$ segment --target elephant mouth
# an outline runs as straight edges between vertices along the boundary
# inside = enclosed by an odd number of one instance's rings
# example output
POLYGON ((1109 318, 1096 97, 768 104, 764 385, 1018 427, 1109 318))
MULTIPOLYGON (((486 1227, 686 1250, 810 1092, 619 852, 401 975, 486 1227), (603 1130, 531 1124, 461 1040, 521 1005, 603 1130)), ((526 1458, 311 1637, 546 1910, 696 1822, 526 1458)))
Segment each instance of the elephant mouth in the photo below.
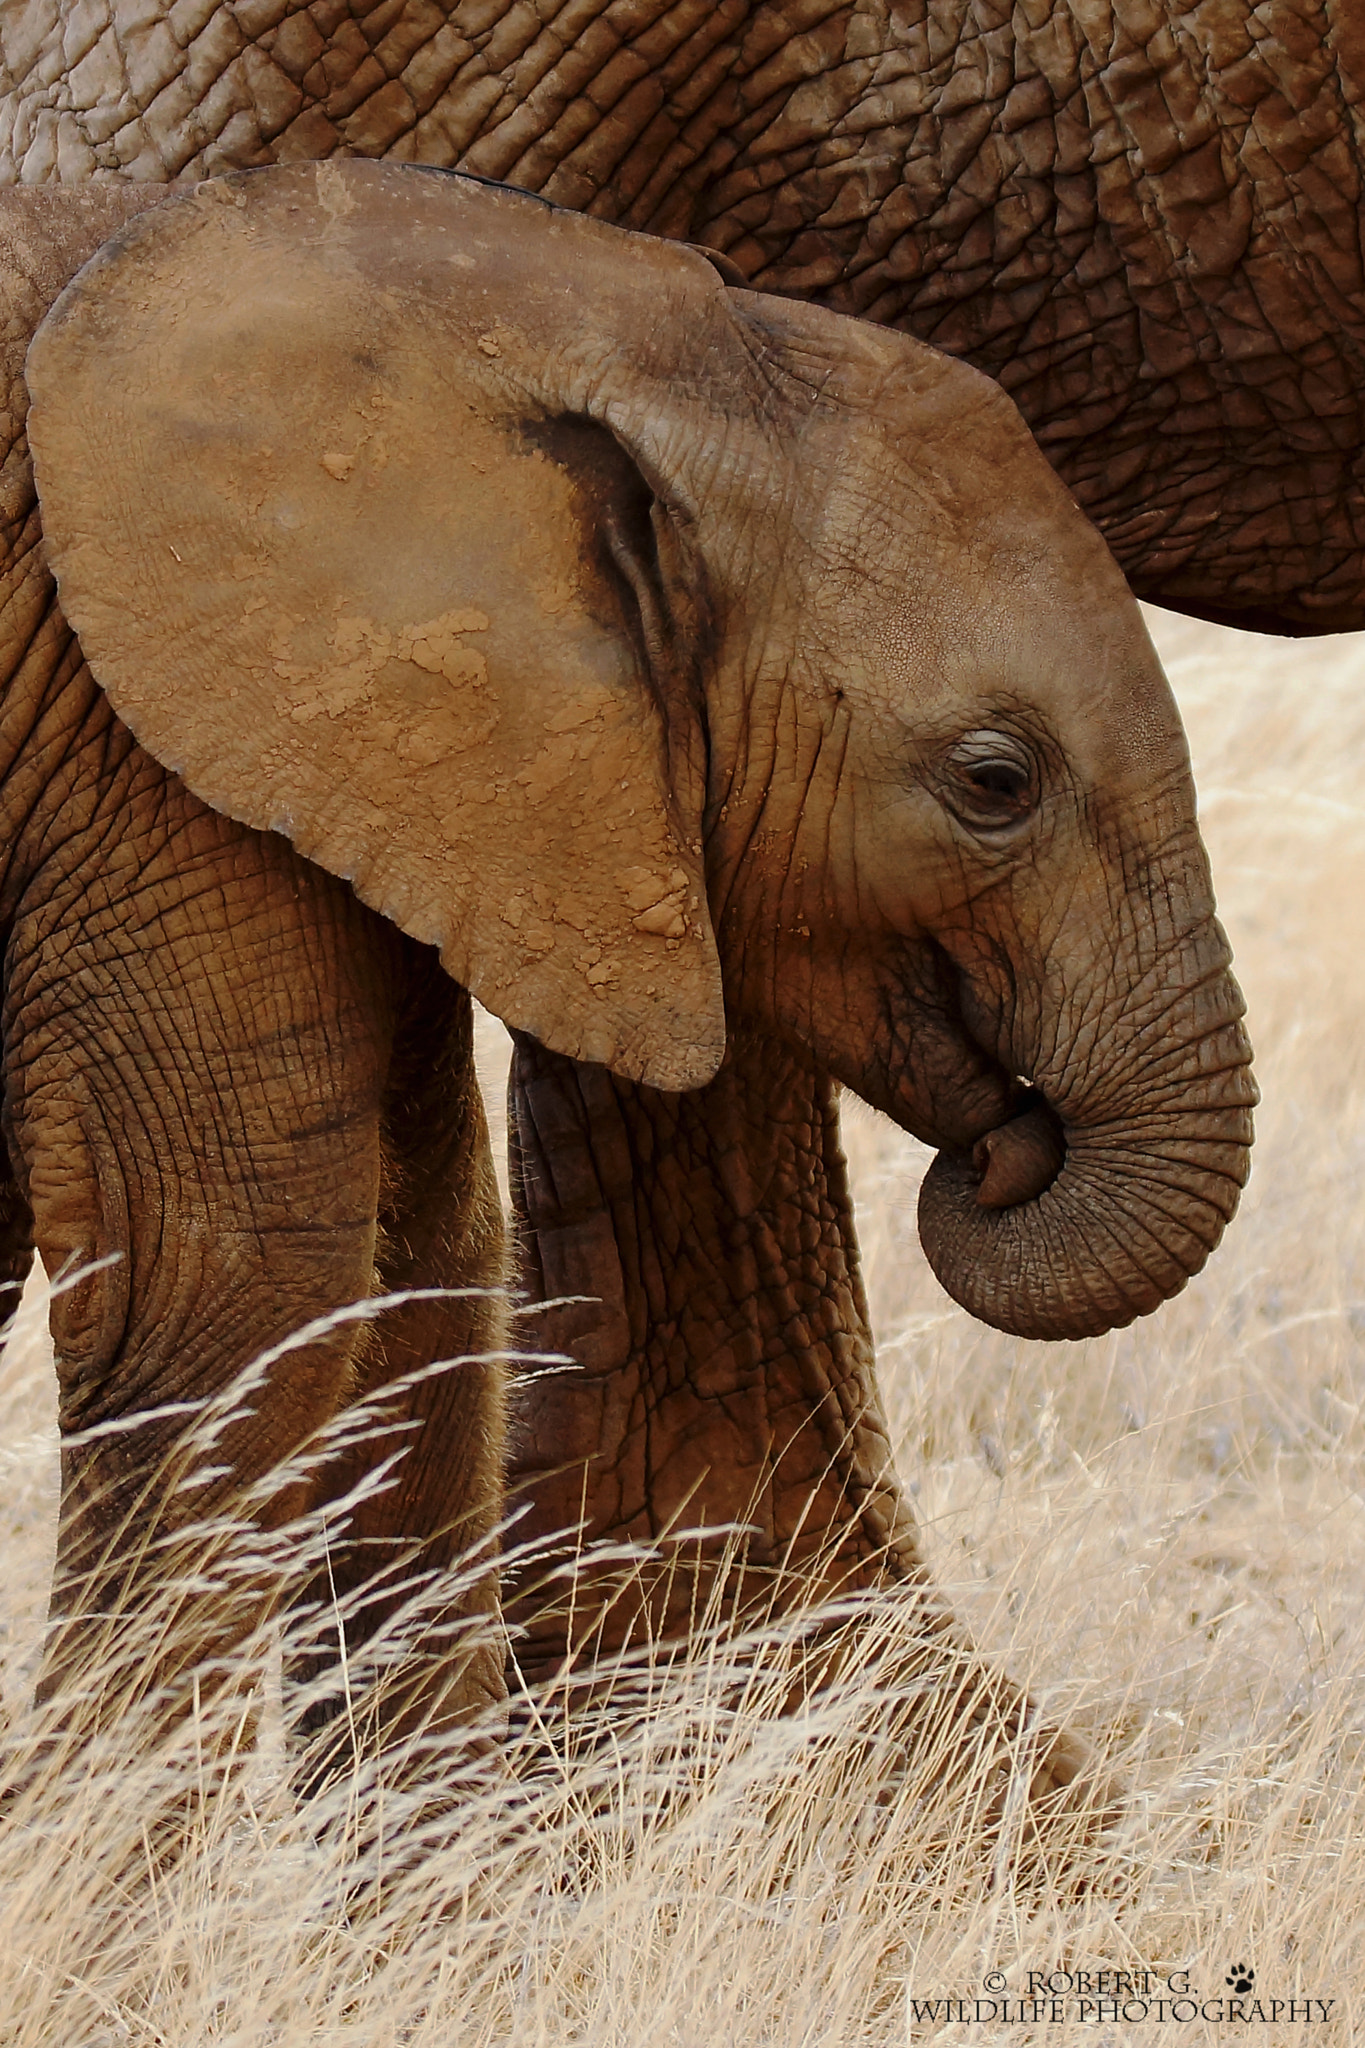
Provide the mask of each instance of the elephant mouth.
POLYGON ((1001 1034, 994 1020, 970 1017, 971 982, 945 948, 933 941, 917 965, 915 1030, 904 1072, 912 1087, 891 1112, 950 1164, 955 1178, 983 1209, 1008 1209, 1028 1202, 1044 1194, 1063 1168, 1067 1147, 1062 1122, 1039 1089, 1001 1060, 998 1045, 1001 1034))
POLYGON ((1065 1131, 1060 1119, 1037 1089, 1023 1085, 1016 1097, 1010 1117, 978 1138, 969 1153, 970 1173, 976 1177, 974 1199, 978 1207, 993 1210, 1008 1209, 1036 1200, 1052 1186, 1064 1167, 1067 1150, 1065 1131))

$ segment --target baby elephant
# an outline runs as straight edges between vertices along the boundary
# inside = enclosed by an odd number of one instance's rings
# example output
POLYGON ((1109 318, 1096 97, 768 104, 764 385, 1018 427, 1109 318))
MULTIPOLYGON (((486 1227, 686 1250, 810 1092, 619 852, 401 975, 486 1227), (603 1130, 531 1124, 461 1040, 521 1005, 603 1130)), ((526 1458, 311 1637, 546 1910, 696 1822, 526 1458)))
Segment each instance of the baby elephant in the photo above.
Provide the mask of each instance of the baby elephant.
MULTIPOLYGON (((1122 576, 993 383, 901 335, 727 285, 707 258, 452 175, 352 161, 270 169, 175 192, 113 187, 2 195, 11 318, 3 790, 8 1264, 18 1273, 32 1234, 49 1268, 107 1260, 54 1306, 63 1432, 131 1421, 68 1450, 50 1688, 79 1649, 90 1603, 139 1597, 149 1515, 169 1528, 250 1486, 347 1405, 431 1360, 499 1349, 499 1312, 485 1297, 416 1301, 281 1356, 251 1413, 230 1420, 212 1484, 157 1492, 181 1404, 218 1394, 263 1347, 375 1289, 492 1286, 504 1275, 500 1219, 470 1061, 468 990, 523 1035, 517 1116, 531 1271, 542 1287, 597 1297, 562 1326, 579 1364, 531 1389, 518 1457, 535 1524, 641 1534, 743 1514, 759 1574, 817 1553, 867 1578, 918 1571, 879 1416, 828 1076, 941 1149, 921 1202, 921 1235, 942 1282, 979 1317, 1027 1336, 1079 1336, 1127 1322, 1179 1290, 1216 1244, 1246 1175, 1254 1092, 1176 709, 1122 576), (38 508, 25 466, 21 350, 40 320, 26 363, 38 508)), ((395 1554, 431 1568, 486 1540, 502 1508, 500 1368, 490 1360, 427 1377, 393 1398, 414 1424, 394 1479, 355 1510, 343 1591, 395 1554)), ((503 1688, 497 1651, 442 1653, 452 1615, 388 1689, 392 1725, 457 1717, 503 1688)), ((312 1483, 334 1499, 365 1470, 360 1451, 312 1483)), ((355 1630, 373 1630, 399 1595, 376 1590, 355 1630)), ((296 1511, 304 1482, 269 1496, 267 1519, 296 1511)))

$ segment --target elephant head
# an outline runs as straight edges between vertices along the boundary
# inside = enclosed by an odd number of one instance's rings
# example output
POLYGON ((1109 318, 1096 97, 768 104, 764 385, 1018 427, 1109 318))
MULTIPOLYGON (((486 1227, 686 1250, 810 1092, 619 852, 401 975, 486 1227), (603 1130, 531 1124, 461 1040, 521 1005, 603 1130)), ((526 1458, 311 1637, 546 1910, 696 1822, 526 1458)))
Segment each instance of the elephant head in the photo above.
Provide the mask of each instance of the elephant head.
POLYGON ((1047 471, 1009 404, 980 386, 969 394, 935 357, 910 365, 880 336, 834 328, 769 300, 762 314, 774 360, 822 396, 806 410, 797 468, 809 512, 784 530, 780 589, 763 644, 721 695, 737 724, 718 751, 730 772, 712 791, 711 889, 732 1012, 771 1013, 838 1078, 940 1152, 921 1189, 920 1238, 947 1290, 984 1321, 1029 1337, 1079 1337, 1128 1323, 1179 1290, 1217 1242, 1246 1176, 1255 1095, 1228 948, 1217 921, 1179 717, 1135 604, 1104 544, 1047 471))
POLYGON ((728 1017, 796 1038, 863 1097, 942 1150, 922 1200, 921 1233, 940 1278, 977 1315, 1026 1335, 1081 1335, 1131 1320, 1180 1288, 1216 1242, 1246 1175, 1253 1087, 1174 704, 1123 578, 999 391, 980 375, 904 336, 725 285, 706 258, 469 181, 391 164, 271 169, 188 191, 138 217, 88 265, 54 307, 29 352, 30 430, 49 557, 93 672, 144 746, 214 807, 293 842, 423 942, 498 1015, 562 1052, 675 1091, 709 1080, 723 1055, 728 1017))

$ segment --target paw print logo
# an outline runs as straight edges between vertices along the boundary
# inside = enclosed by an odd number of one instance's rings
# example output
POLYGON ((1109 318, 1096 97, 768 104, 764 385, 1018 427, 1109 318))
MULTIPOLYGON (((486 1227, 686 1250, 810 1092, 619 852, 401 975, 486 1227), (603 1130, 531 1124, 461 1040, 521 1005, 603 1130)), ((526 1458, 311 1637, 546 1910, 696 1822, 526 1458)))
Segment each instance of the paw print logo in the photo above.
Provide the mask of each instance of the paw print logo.
POLYGON ((1245 1994, 1253 1988, 1255 1980, 1255 1971, 1251 1966, 1241 1963, 1236 1963, 1226 1977, 1225 1981, 1235 1994, 1245 1994))

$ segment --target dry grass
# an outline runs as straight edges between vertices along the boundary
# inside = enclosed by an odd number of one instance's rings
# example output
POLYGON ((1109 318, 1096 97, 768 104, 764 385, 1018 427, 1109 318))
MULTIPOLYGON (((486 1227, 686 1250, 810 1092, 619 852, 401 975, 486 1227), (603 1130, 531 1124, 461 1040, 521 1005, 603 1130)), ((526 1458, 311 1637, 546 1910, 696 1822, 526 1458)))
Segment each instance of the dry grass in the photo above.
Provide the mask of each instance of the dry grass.
POLYGON ((1251 1009, 1264 1097, 1253 1182, 1227 1247, 1180 1300, 1132 1331, 1081 1346, 1029 1347, 980 1330, 943 1300, 912 1243, 918 1148, 856 1108, 848 1124, 888 1405, 937 1575, 980 1640, 1059 1712, 1122 1741, 1134 1794, 1095 1894, 1051 1901, 977 1861, 969 1836, 893 1776, 869 1736, 900 1621, 893 1603, 868 1619, 867 1656, 845 1687, 793 1718, 773 1711, 786 1687, 779 1648, 709 1646, 645 1715, 624 1689, 596 1746, 521 1738, 509 1778, 476 1764, 457 1812, 423 1816, 425 1854, 406 1855, 403 1799, 357 1775, 329 1807, 298 1814, 284 1791, 275 1724, 221 1795, 203 1789, 204 1758, 186 1738, 148 1767, 127 1765, 125 1748, 38 1751, 26 1692, 49 1570, 55 1473, 50 1380, 35 1300, 6 1352, 0 1395, 7 1566, 0 1601, 12 1792, 0 1837, 0 2042, 7 2048, 296 2044, 781 2044, 1163 2040, 1212 2038, 1213 2018, 1080 2020, 1074 1992, 1057 2022, 911 2016, 906 1998, 975 2000, 992 1970, 1019 1996, 1030 1970, 1184 1970, 1203 2001, 1223 1996, 1233 1962, 1253 1963, 1261 1998, 1334 2000, 1310 2032, 1346 2043, 1365 2033, 1365 1512, 1361 1370, 1365 1331, 1365 1051, 1356 1020, 1365 1012, 1365 642, 1293 646, 1157 618, 1161 646, 1189 724, 1220 895, 1251 1009), (190 1843, 177 1861, 159 1855, 159 1820, 174 1809, 190 1843))

